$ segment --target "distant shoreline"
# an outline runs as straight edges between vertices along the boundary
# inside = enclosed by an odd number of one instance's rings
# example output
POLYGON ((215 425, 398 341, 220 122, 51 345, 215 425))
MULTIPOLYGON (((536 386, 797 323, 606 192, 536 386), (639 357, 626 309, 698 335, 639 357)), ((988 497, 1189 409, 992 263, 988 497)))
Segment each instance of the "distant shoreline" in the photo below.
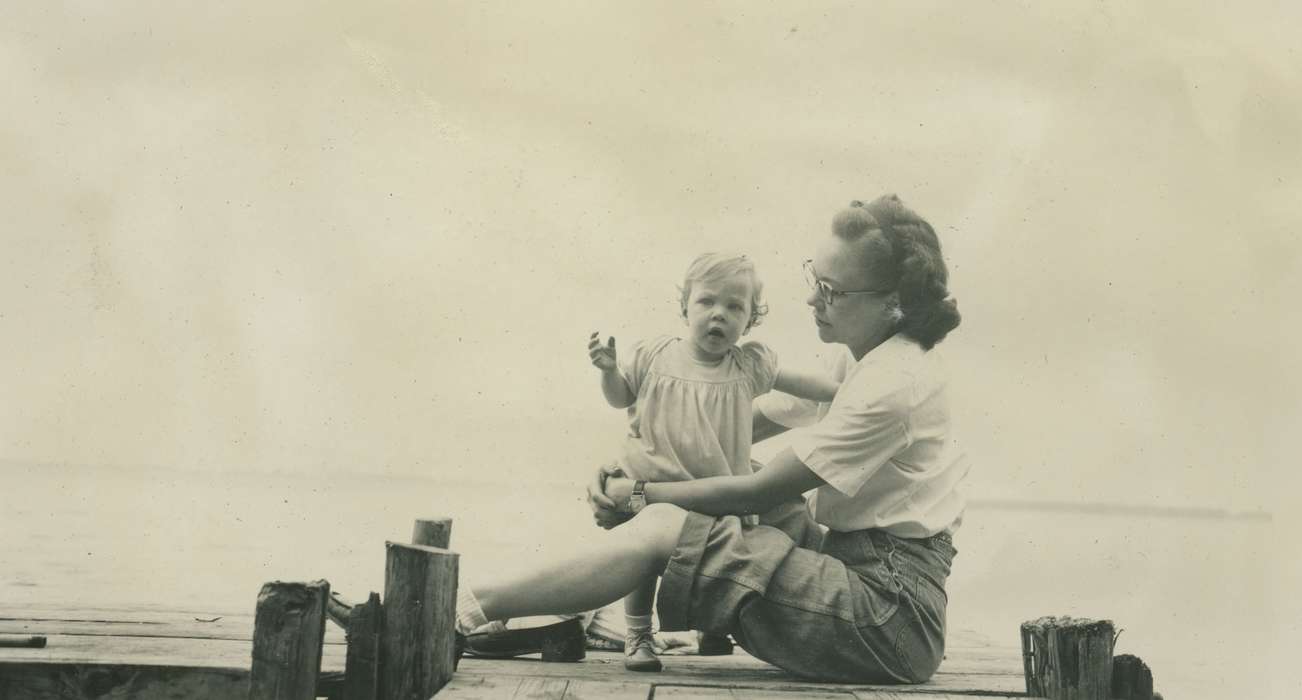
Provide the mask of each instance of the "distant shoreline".
MULTIPOLYGON (((34 469, 73 472, 89 471, 108 476, 140 477, 145 474, 184 474, 199 478, 217 479, 226 478, 248 479, 252 478, 346 480, 383 480, 393 482, 412 482, 446 485, 446 480, 433 475, 409 474, 370 474, 325 468, 316 471, 285 469, 272 470, 171 468, 152 465, 91 465, 67 462, 42 462, 0 458, 0 469, 34 469)), ((1052 500, 971 497, 968 502, 971 509, 1017 512, 1069 513, 1114 516, 1136 516, 1265 522, 1273 522, 1273 513, 1261 509, 1243 510, 1194 506, 1160 506, 1156 505, 1052 500)), ((541 475, 528 480, 527 487, 517 480, 511 482, 511 488, 544 489, 583 489, 587 479, 576 474, 570 478, 547 478, 541 475)), ((491 478, 461 473, 454 478, 455 486, 467 488, 503 487, 502 483, 491 478)))
POLYGON ((1169 506, 1155 506, 1103 503, 1082 503, 1062 501, 1050 501, 972 498, 968 503, 970 508, 1012 511, 1064 512, 1092 514, 1133 516, 1137 515, 1180 518, 1246 520, 1266 522, 1273 521, 1273 514, 1263 510, 1241 511, 1213 508, 1169 506))

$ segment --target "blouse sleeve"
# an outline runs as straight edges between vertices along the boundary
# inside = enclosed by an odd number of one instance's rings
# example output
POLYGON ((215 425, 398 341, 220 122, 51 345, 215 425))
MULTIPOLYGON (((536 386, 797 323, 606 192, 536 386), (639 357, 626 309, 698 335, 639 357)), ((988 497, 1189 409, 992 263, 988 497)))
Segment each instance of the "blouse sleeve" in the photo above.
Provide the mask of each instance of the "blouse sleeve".
POLYGON ((742 365, 751 381, 754 397, 770 392, 773 388, 778 372, 778 359, 776 353, 766 345, 757 341, 751 341, 740 345, 743 360, 742 365))
POLYGON ((796 456, 828 484, 846 496, 854 497, 874 473, 911 444, 907 418, 912 385, 907 375, 894 374, 875 376, 871 373, 859 373, 852 387, 843 387, 827 415, 820 422, 792 436, 791 446, 796 456))

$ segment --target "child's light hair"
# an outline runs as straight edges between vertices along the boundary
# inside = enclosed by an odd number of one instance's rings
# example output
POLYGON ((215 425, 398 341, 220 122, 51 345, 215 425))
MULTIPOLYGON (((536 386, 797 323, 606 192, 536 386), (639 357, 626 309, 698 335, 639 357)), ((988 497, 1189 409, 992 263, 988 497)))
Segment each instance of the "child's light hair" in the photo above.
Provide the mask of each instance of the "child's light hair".
POLYGON ((684 282, 680 289, 680 309, 685 316, 693 284, 697 282, 711 282, 743 273, 750 275, 752 282, 751 313, 745 332, 760 324, 763 316, 767 314, 768 308, 762 301, 763 284, 757 273, 754 263, 745 255, 738 254, 709 252, 698 256, 690 265, 684 277, 684 282))

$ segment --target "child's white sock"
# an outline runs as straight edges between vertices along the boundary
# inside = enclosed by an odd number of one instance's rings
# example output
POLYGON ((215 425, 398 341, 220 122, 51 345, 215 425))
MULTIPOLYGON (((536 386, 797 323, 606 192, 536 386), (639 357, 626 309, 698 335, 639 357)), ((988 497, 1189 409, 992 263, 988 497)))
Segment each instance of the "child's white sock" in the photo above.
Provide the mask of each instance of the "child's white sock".
POLYGON ((632 615, 625 613, 625 619, 626 627, 631 632, 635 630, 649 630, 652 625, 652 614, 650 613, 643 615, 632 615))
POLYGON ((461 587, 458 591, 456 607, 456 622, 457 630, 463 634, 468 634, 475 629, 489 623, 479 602, 472 590, 467 587, 461 587))

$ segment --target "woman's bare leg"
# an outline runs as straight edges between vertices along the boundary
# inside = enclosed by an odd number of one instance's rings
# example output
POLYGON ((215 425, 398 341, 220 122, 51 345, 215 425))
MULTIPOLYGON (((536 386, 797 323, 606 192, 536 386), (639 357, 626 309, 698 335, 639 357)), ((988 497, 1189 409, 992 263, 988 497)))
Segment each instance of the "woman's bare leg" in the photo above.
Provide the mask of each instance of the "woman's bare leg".
POLYGON ((617 527, 587 550, 520 576, 500 581, 479 583, 472 589, 488 620, 538 615, 561 614, 597 609, 627 595, 645 580, 663 571, 675 547, 686 517, 686 510, 667 504, 652 504, 627 523, 617 527))

